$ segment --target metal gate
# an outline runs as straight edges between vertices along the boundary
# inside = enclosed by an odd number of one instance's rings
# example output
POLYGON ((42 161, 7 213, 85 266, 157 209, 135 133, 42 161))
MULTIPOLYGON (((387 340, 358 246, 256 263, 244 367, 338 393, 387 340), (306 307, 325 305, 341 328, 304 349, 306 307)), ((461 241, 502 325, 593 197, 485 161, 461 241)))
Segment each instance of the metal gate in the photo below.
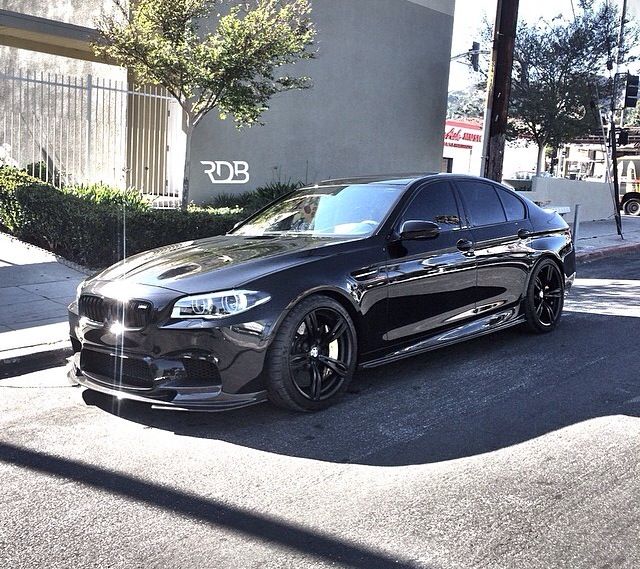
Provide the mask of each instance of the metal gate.
POLYGON ((18 72, 8 70, 0 75, 0 161, 27 169, 35 175, 55 185, 101 183, 120 188, 134 188, 151 197, 180 197, 184 159, 184 135, 182 131, 182 112, 179 104, 160 87, 138 87, 119 81, 92 77, 73 77, 41 72, 18 72))

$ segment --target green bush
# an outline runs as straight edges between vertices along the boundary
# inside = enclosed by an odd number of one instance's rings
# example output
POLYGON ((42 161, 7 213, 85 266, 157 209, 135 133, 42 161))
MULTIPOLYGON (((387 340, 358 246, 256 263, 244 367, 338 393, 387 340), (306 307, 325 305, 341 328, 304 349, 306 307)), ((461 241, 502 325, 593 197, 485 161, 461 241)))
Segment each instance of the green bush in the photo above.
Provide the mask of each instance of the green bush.
POLYGON ((121 206, 126 205, 128 208, 145 211, 151 209, 149 203, 138 191, 129 189, 125 191, 102 184, 98 183, 89 185, 76 185, 64 187, 63 191, 82 198, 87 199, 96 203, 107 205, 121 206))
POLYGON ((303 186, 302 182, 293 182, 290 180, 286 182, 275 181, 250 191, 237 194, 232 194, 222 193, 212 199, 208 205, 214 208, 241 208, 248 215, 260 209, 276 199, 293 191, 303 186))
POLYGON ((304 185, 301 181, 293 182, 290 179, 286 182, 275 181, 258 188, 253 192, 255 195, 255 201, 260 204, 260 208, 264 206, 278 198, 300 188, 304 185))
POLYGON ((61 181, 60 173, 54 166, 51 171, 48 162, 43 161, 32 163, 27 165, 25 169, 28 174, 42 181, 53 184, 58 187, 62 186, 61 181))
POLYGON ((188 210, 154 210, 130 196, 123 199, 103 187, 58 189, 14 168, 3 166, 0 170, 0 228, 20 239, 47 249, 72 261, 92 267, 104 267, 133 254, 177 242, 224 234, 245 216, 237 212, 215 213, 205 209, 188 210))

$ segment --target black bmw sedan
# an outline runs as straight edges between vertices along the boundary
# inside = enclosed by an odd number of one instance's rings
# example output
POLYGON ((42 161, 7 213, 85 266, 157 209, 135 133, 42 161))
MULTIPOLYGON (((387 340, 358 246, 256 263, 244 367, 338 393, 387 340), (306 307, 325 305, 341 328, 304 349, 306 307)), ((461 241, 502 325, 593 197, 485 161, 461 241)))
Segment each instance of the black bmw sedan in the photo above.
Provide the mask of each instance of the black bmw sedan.
POLYGON ((298 411, 315 411, 333 404, 347 388, 357 368, 371 367, 517 325, 524 325, 537 334, 553 331, 562 315, 564 297, 575 276, 575 252, 567 224, 556 214, 545 211, 502 185, 480 178, 441 174, 388 179, 333 180, 292 192, 257 213, 223 236, 172 245, 131 257, 80 284, 76 301, 69 306, 71 338, 75 353, 70 378, 90 389, 164 408, 210 411, 230 409, 267 401, 298 411))

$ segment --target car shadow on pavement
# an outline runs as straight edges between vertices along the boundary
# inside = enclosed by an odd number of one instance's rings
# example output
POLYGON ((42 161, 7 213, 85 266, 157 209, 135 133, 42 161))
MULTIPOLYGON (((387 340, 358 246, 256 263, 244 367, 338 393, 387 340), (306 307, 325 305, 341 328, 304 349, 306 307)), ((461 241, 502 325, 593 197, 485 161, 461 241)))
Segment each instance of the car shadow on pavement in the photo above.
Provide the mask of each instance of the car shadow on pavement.
POLYGON ((245 509, 177 490, 168 486, 142 480, 135 477, 104 469, 90 464, 35 451, 22 447, 0 442, 0 461, 9 464, 43 474, 53 476, 157 508, 208 524, 223 530, 231 530, 252 539, 271 545, 275 544, 316 558, 356 569, 386 568, 413 569, 418 566, 412 562, 342 539, 264 514, 255 513, 245 509))
POLYGON ((564 316, 559 327, 552 334, 531 335, 520 329, 514 329, 453 346, 376 369, 359 372, 350 391, 338 405, 317 414, 295 414, 280 410, 269 404, 218 414, 204 414, 154 410, 144 404, 120 401, 88 390, 83 393, 85 402, 128 420, 185 436, 215 439, 278 454, 334 462, 392 466, 432 463, 476 455, 508 447, 592 418, 619 414, 640 416, 640 380, 637 373, 636 343, 639 318, 595 313, 575 303, 564 316))

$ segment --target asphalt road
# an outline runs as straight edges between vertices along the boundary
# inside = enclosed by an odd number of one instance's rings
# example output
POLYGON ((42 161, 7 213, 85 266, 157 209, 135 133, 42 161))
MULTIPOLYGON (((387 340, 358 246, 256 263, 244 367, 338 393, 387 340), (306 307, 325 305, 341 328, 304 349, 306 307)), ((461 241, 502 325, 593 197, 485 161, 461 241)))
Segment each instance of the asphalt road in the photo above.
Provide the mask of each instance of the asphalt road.
POLYGON ((117 402, 67 385, 62 367, 0 381, 0 567, 7 568, 203 568, 412 567, 434 568, 638 568, 640 564, 640 385, 638 341, 640 330, 640 254, 584 265, 558 331, 540 338, 515 329, 360 374, 351 392, 338 407, 316 415, 293 415, 266 405, 218 416, 152 411, 143 405, 117 402))

